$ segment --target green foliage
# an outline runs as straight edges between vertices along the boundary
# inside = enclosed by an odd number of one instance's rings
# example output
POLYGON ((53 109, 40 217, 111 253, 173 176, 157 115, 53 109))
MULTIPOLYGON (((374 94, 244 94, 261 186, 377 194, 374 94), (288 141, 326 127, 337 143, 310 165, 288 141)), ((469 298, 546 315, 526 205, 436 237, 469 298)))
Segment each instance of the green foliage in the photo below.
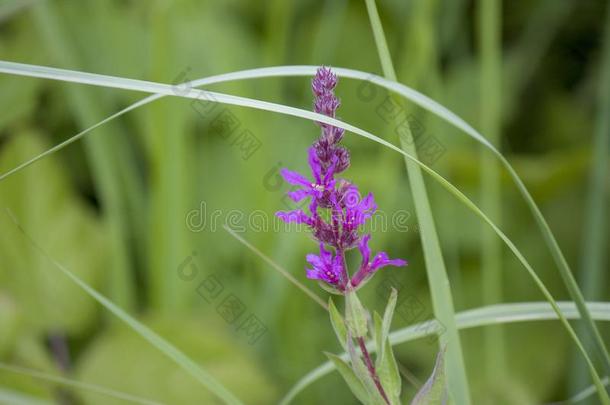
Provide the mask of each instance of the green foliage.
POLYGON ((447 403, 447 386, 445 373, 443 365, 444 361, 445 351, 441 350, 437 356, 436 362, 432 374, 417 394, 411 403, 411 405, 443 405, 447 403))

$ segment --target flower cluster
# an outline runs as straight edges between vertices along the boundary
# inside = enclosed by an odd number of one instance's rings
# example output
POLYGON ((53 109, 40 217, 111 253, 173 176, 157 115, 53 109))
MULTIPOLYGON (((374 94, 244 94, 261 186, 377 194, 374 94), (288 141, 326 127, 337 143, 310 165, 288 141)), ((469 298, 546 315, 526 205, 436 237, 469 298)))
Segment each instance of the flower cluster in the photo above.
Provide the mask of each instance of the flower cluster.
MULTIPOLYGON (((307 278, 323 281, 336 292, 343 293, 351 287, 357 287, 370 278, 375 271, 387 265, 400 266, 407 265, 406 261, 399 259, 390 259, 385 252, 380 252, 371 259, 371 251, 369 247, 370 234, 360 235, 359 229, 373 214, 377 208, 372 193, 362 199, 356 185, 344 179, 335 179, 336 175, 346 170, 350 164, 349 151, 339 144, 344 134, 345 130, 322 123, 317 123, 321 128, 321 137, 308 149, 308 161, 312 174, 312 180, 300 174, 283 168, 281 174, 288 183, 299 188, 287 194, 295 203, 310 198, 309 214, 302 210, 275 213, 283 221, 304 224, 310 227, 319 244, 320 254, 308 254, 306 260, 312 267, 307 270, 307 278), (360 269, 351 277, 346 267, 345 251, 358 247, 362 258, 360 269)), ((321 67, 312 81, 312 90, 315 96, 314 107, 315 112, 334 118, 340 103, 333 90, 337 84, 337 77, 329 68, 321 67)))

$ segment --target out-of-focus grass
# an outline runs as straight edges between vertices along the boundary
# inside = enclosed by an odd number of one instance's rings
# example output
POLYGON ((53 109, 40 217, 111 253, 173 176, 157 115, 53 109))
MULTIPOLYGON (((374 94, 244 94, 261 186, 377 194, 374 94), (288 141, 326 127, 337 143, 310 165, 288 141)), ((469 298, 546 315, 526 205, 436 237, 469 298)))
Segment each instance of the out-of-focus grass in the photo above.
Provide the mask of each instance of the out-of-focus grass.
MULTIPOLYGON (((175 342, 204 364, 216 363, 222 375, 246 375, 245 366, 222 347, 246 354, 248 368, 268 376, 271 386, 262 388, 276 398, 304 373, 324 361, 322 350, 337 350, 325 313, 219 228, 212 232, 209 215, 215 210, 252 212, 259 209, 270 215, 283 207, 282 190, 266 186, 265 177, 278 164, 306 167, 302 151, 317 135, 316 126, 303 120, 229 107, 243 127, 259 138, 263 146, 246 161, 229 137, 214 131, 210 121, 200 117, 188 101, 167 99, 127 116, 89 137, 116 143, 105 157, 82 142, 74 145, 51 158, 60 174, 41 161, 0 185, 2 206, 21 207, 20 218, 38 234, 52 255, 75 269, 91 272, 93 284, 110 296, 121 293, 112 287, 112 274, 134 280, 133 303, 148 324, 164 323, 165 336, 185 334, 185 342, 175 342), (200 282, 211 273, 220 276, 226 292, 235 294, 269 329, 254 346, 216 313, 217 303, 208 303, 195 292, 200 282), (96 171, 96 160, 103 160, 117 183, 117 212, 111 209, 96 171), (187 230, 184 217, 205 200, 208 219, 205 229, 187 230), (177 277, 176 269, 186 257, 192 257, 200 276, 189 283, 177 277), (126 254, 126 273, 115 272, 116 249, 126 254), (121 218, 122 240, 107 231, 112 218, 121 218)), ((32 7, 18 10, 0 25, 0 59, 27 62, 172 83, 185 69, 190 78, 266 65, 322 63, 379 72, 364 6, 355 2, 232 2, 174 2, 130 3, 94 2, 48 4, 67 38, 61 44, 75 59, 61 59, 32 7)), ((512 3, 503 9, 504 51, 507 67, 504 79, 504 134, 508 156, 543 209, 570 263, 576 263, 582 216, 582 183, 587 174, 589 140, 593 131, 593 105, 603 2, 545 2, 536 6, 527 2, 512 3)), ((14 246, 17 236, 4 221, 0 237, 0 325, 4 319, 0 349, 2 360, 60 373, 45 339, 60 330, 67 336, 71 355, 70 370, 92 382, 141 394, 151 389, 170 402, 180 397, 175 391, 198 393, 165 363, 146 364, 147 354, 121 349, 127 346, 117 326, 107 324, 77 291, 51 288, 54 276, 27 248, 14 246), (34 327, 42 309, 52 301, 59 316, 46 318, 43 327, 34 327), (117 363, 101 361, 106 353, 115 354, 117 363), (70 328, 61 320, 74 319, 70 328)), ((54 144, 140 97, 128 92, 91 90, 83 87, 1 75, 0 136, 3 141, 0 165, 5 170, 54 144), (93 100, 79 105, 68 93, 94 93, 93 100), (91 105, 99 114, 86 118, 80 111, 91 105), (19 156, 7 151, 21 149, 19 156)), ((479 123, 477 54, 472 41, 477 23, 468 9, 448 0, 439 2, 431 21, 454 21, 450 24, 429 24, 442 32, 438 40, 407 35, 415 8, 411 3, 383 2, 379 4, 391 50, 406 49, 405 40, 428 41, 442 63, 438 99, 472 123, 479 123)), ((564 387, 567 341, 556 324, 505 326, 510 392, 494 397, 498 403, 533 403, 568 398, 564 387)), ((481 306, 479 228, 459 205, 431 185, 431 207, 452 213, 439 224, 443 247, 454 249, 459 260, 460 286, 454 290, 459 310, 481 306)), ((353 165, 347 175, 375 194, 381 207, 390 214, 403 209, 410 191, 399 158, 365 140, 348 136, 345 141, 352 151, 353 165)), ((391 274, 431 312, 414 212, 410 206, 409 232, 387 231, 378 246, 411 261, 408 270, 383 273, 363 299, 381 306, 375 287, 391 274)), ((448 149, 434 166, 471 195, 478 195, 478 153, 474 144, 456 136, 448 126, 417 112, 428 131, 448 149)), ((566 298, 527 210, 504 177, 506 229, 556 295, 566 298)), ((221 91, 287 103, 307 109, 311 105, 307 78, 285 80, 269 79, 215 86, 221 91)), ((311 249, 311 242, 300 234, 249 231, 246 238, 305 282, 302 256, 311 249)), ((343 79, 339 86, 342 118, 378 134, 388 127, 376 111, 384 97, 379 91, 373 99, 361 97, 360 84, 343 79)), ((479 348, 483 341, 479 330, 464 333, 465 356, 475 404, 490 396, 479 348)), ((503 259, 505 301, 531 300, 538 294, 510 257, 503 259)), ((429 370, 432 346, 420 341, 398 347, 398 360, 422 379, 429 370)), ((331 389, 339 403, 349 403, 351 397, 337 376, 330 375, 304 392, 297 403, 323 402, 331 389)), ((2 386, 50 398, 56 389, 1 372, 2 386)), ((394 51, 401 81, 418 65, 426 77, 429 65, 417 60, 421 55, 394 51)), ((416 320, 398 317, 395 328, 416 320)), ((453 282, 457 268, 450 266, 449 275, 453 282)))

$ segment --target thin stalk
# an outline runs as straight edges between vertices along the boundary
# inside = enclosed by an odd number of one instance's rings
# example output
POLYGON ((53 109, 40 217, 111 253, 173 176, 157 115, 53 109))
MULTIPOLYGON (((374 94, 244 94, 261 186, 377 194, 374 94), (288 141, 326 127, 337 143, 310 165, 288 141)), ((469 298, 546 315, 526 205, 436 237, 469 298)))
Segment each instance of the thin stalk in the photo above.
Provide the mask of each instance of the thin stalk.
MULTIPOLYGON (((481 128, 490 142, 500 151, 501 113, 500 103, 501 79, 501 0, 479 0, 479 36, 481 75, 480 98, 481 128)), ((481 261, 483 302, 488 305, 503 301, 502 286, 502 248, 498 239, 493 237, 491 230, 483 226, 481 236, 481 261)), ((502 214, 500 172, 497 162, 485 148, 481 148, 481 207, 495 223, 501 226, 502 214)), ((506 358, 504 333, 500 326, 485 328, 484 343, 484 351, 488 378, 494 381, 501 380, 506 371, 506 358)))
POLYGON ((376 371, 370 355, 367 349, 365 341, 363 337, 358 337, 357 340, 364 359, 366 365, 370 375, 374 382, 374 383, 385 402, 390 405, 390 402, 384 389, 381 383, 376 371))
MULTIPOLYGON (((132 280, 130 276, 130 262, 128 250, 128 233, 126 225, 128 221, 125 211, 124 191, 121 186, 120 179, 133 175, 133 171, 127 169, 118 152, 117 138, 108 136, 86 138, 85 150, 90 163, 95 186, 98 190, 105 219, 105 226, 109 234, 111 252, 110 256, 111 260, 108 270, 108 289, 111 299, 125 308, 132 308, 135 300, 132 280)), ((78 66, 76 55, 72 52, 53 4, 49 2, 41 2, 32 8, 42 41, 59 65, 78 66)), ((91 90, 75 87, 67 87, 68 101, 74 110, 76 118, 81 126, 85 127, 98 120, 105 115, 98 105, 97 98, 91 90)))
MULTIPOLYGON (((193 99, 210 98, 220 103, 240 106, 279 113, 311 120, 342 128, 355 134, 374 141, 402 155, 417 165, 454 196, 479 218, 487 222, 521 263, 560 318, 564 327, 578 347, 589 366, 589 370, 604 404, 610 404, 608 394, 601 384, 601 380, 580 340, 555 303, 554 299, 529 263, 512 242, 477 206, 454 186, 430 167, 400 148, 368 132, 342 121, 309 111, 264 101, 213 92, 192 89, 189 93, 180 96, 193 99)), ((529 207, 557 264, 566 285, 589 329, 594 331, 596 347, 607 353, 605 347, 567 263, 549 226, 524 184, 505 157, 475 129, 449 110, 426 96, 397 82, 349 69, 335 68, 336 72, 347 77, 368 80, 373 83, 379 84, 426 108, 486 146, 494 153, 506 168, 529 207)), ((156 94, 138 103, 141 107, 145 101, 150 102, 165 95, 176 96, 174 87, 165 84, 135 80, 12 62, 0 61, 0 72, 24 76, 35 77, 107 87, 136 90, 156 94)), ((260 77, 252 75, 252 71, 261 74, 284 75, 286 67, 249 70, 247 78, 260 77)), ((293 67, 290 73, 310 75, 315 74, 316 66, 293 67)), ((214 77, 217 81, 234 79, 245 72, 238 72, 214 77)), ((43 156, 39 155, 9 173, 13 174, 43 156)), ((192 84, 209 84, 210 77, 192 84)), ((115 118, 133 107, 133 105, 112 116, 115 118)), ((9 177, 7 173, 0 176, 0 180, 9 177)), ((84 130, 79 136, 84 136, 84 130)))
MULTIPOLYGON (((588 300, 601 299, 603 292, 603 287, 607 285, 605 272, 607 256, 608 236, 607 224, 608 218, 608 190, 605 185, 608 180, 608 169, 610 149, 610 96, 610 3, 607 7, 606 25, 601 67, 596 119, 592 151, 593 155, 587 195, 585 224, 582 241, 580 264, 581 269, 580 278, 583 289, 583 294, 588 300)), ((570 378, 572 392, 578 392, 587 382, 583 376, 586 366, 574 352, 572 370, 570 378)), ((583 335, 587 332, 586 325, 578 324, 577 331, 583 335)), ((592 349, 592 344, 591 340, 583 339, 586 348, 592 349)))
MULTIPOLYGON (((420 167, 411 160, 405 159, 409 180, 413 194, 416 211, 420 229, 420 234, 432 300, 434 313, 437 318, 446 328, 446 332, 439 336, 440 346, 447 346, 447 354, 446 369, 448 378, 449 390, 453 398, 457 403, 466 405, 471 403, 466 370, 458 331, 455 319, 455 314, 452 295, 441 249, 422 173, 420 167)), ((385 77, 390 80, 397 81, 396 75, 379 16, 374 0, 365 0, 379 55, 385 77)), ((403 150, 417 159, 417 152, 414 142, 406 142, 401 137, 401 145, 403 150)))

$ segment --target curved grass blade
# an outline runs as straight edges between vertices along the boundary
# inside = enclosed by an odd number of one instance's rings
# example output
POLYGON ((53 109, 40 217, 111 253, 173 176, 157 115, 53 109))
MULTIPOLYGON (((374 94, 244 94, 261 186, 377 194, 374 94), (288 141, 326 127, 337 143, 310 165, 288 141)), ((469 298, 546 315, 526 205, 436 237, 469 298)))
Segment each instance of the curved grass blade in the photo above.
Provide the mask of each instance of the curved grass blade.
MULTIPOLYGON (((533 322, 547 320, 555 320, 559 318, 553 307, 546 302, 527 302, 521 303, 502 304, 473 309, 456 314, 456 320, 459 330, 492 325, 522 322, 533 322)), ((439 325, 434 319, 406 327, 390 333, 390 341, 393 346, 429 336, 439 331, 439 325)), ((319 379, 333 371, 334 367, 329 361, 308 373, 295 384, 280 402, 280 405, 285 405, 291 402, 299 393, 319 379)), ((598 321, 610 322, 610 302, 588 302, 587 306, 593 318, 598 321)), ((558 302, 557 304, 564 317, 570 319, 580 319, 580 314, 573 302, 558 302)), ((367 345, 370 351, 375 351, 375 345, 367 345)), ((344 354, 339 358, 346 359, 348 355, 344 354)))
MULTIPOLYGON (((607 270, 608 250, 608 223, 610 196, 608 189, 605 185, 609 179, 610 141, 610 88, 610 3, 607 3, 605 30, 601 67, 599 71, 599 84, 598 90, 596 119, 592 149, 592 165, 590 171, 587 198, 585 209, 586 214, 580 256, 581 279, 584 296, 588 299, 597 299, 603 295, 604 289, 608 282, 607 270)), ((574 355, 570 378, 573 392, 586 384, 582 376, 585 365, 574 355)), ((585 325, 577 325, 577 331, 586 332, 585 325)), ((591 344, 587 342, 587 348, 591 348, 591 344)))
POLYGON ((0 387, 0 404, 21 405, 53 405, 53 403, 49 401, 33 397, 23 393, 9 389, 4 388, 0 387))
MULTIPOLYGON (((368 81, 398 94, 430 112, 459 129, 487 148, 496 156, 507 171, 524 199, 532 214, 547 246, 558 268, 563 281, 567 288, 571 298, 575 301, 585 323, 585 328, 594 339, 595 346, 602 359, 606 372, 610 375, 610 357, 600 334, 586 308, 584 298, 550 227, 521 179, 505 157, 484 137, 461 118, 437 102, 407 86, 369 73, 343 68, 334 68, 335 72, 342 77, 368 81)), ((28 166, 44 156, 55 152, 82 137, 90 131, 133 109, 153 101, 166 95, 179 95, 185 97, 189 95, 175 94, 182 92, 181 88, 185 86, 189 94, 193 87, 229 81, 273 77, 296 76, 310 76, 314 74, 318 66, 282 66, 233 72, 187 82, 174 88, 174 94, 170 92, 158 92, 130 106, 51 149, 43 154, 36 156, 19 166, 0 176, 0 181, 28 166)), ((20 67, 37 67, 30 65, 17 64, 10 62, 0 61, 0 72, 68 81, 112 87, 127 88, 109 84, 107 76, 42 67, 30 71, 26 74, 20 67)), ((316 120, 325 122, 323 116, 319 116, 316 120)), ((195 99, 206 92, 196 94, 195 99)), ((151 82, 133 81, 147 84, 151 82)), ((151 90, 134 89, 143 91, 151 90)))
POLYGON ((7 210, 8 214, 15 223, 16 226, 36 251, 49 261, 67 277, 103 306, 117 317, 161 352, 190 374, 204 386, 227 404, 238 405, 242 405, 242 402, 238 399, 226 388, 206 371, 177 348, 143 324, 138 321, 94 289, 84 282, 76 275, 47 254, 29 235, 21 226, 14 216, 7 210))
POLYGON ((144 405, 162 405, 162 403, 143 398, 130 394, 118 391, 101 386, 83 382, 63 377, 42 372, 38 370, 0 363, 0 370, 2 370, 35 378, 72 388, 93 392, 122 400, 144 405))
MULTIPOLYGON (((399 153, 414 162, 453 195, 478 217, 484 220, 504 242, 525 268, 545 297, 556 311, 564 327, 578 348, 586 362, 603 404, 610 404, 610 398, 603 387, 599 376, 580 340, 571 326, 559 310, 551 294, 526 259, 507 236, 467 197, 453 185, 431 168, 400 148, 368 132, 339 120, 309 111, 274 103, 214 92, 191 89, 187 94, 177 94, 174 87, 165 84, 93 74, 82 72, 74 72, 74 77, 71 76, 71 71, 34 65, 29 65, 0 61, 0 72, 11 73, 24 76, 46 78, 94 85, 170 95, 194 99, 199 99, 203 98, 208 101, 251 108, 279 113, 321 122, 333 126, 342 128, 348 131, 374 141, 399 153)), ((590 325, 597 331, 592 319, 588 313, 578 286, 574 282, 573 286, 580 297, 582 305, 576 299, 576 304, 582 317, 591 321, 590 325)), ((548 226, 528 192, 532 206, 540 215, 540 221, 548 226)), ((499 152, 480 135, 477 135, 491 148, 497 152, 499 157, 509 164, 499 152)), ((599 339, 604 349, 603 342, 598 332, 599 339)), ((548 230, 550 237, 554 240, 552 233, 548 230)), ((520 180, 515 172, 516 180, 520 180)), ((569 271, 569 276, 574 278, 569 271)), ((456 120, 462 120, 456 116, 456 120)), ((527 192, 523 184, 523 189, 527 192)))
MULTIPOLYGON (((491 144, 501 146, 501 125, 502 115, 500 106, 501 94, 502 49, 501 44, 501 0, 478 0, 479 43, 480 83, 480 120, 482 132, 486 134, 491 144)), ((483 229, 480 236, 481 252, 482 300, 487 305, 503 301, 502 286, 502 249, 500 243, 487 229, 483 229)), ((480 195, 481 207, 497 224, 501 224, 502 216, 502 205, 500 169, 494 157, 481 148, 480 159, 480 195)), ((501 327, 485 328, 483 346, 487 379, 492 380, 504 380, 507 372, 504 335, 501 327)))
MULTIPOLYGON (((446 328, 445 333, 439 335, 440 346, 447 347, 446 361, 442 365, 446 372, 450 395, 456 403, 467 405, 472 403, 462 348, 459 334, 455 319, 455 311, 450 284, 427 192, 424 180, 420 167, 405 157, 406 167, 418 222, 421 231, 420 236, 428 281, 433 307, 434 314, 446 328)), ((374 0, 365 0, 370 22, 383 71, 386 78, 396 82, 397 78, 377 8, 374 0)), ((401 147, 416 159, 418 157, 415 142, 407 143, 401 137, 401 147)), ((405 128, 412 138, 408 122, 405 128)))
POLYGON ((317 303, 323 308, 328 311, 329 309, 328 305, 314 292, 306 286, 300 282, 291 274, 287 270, 280 266, 254 246, 235 232, 235 231, 225 224, 223 227, 228 233, 245 246, 258 256, 264 261, 277 271, 289 281, 317 303))

